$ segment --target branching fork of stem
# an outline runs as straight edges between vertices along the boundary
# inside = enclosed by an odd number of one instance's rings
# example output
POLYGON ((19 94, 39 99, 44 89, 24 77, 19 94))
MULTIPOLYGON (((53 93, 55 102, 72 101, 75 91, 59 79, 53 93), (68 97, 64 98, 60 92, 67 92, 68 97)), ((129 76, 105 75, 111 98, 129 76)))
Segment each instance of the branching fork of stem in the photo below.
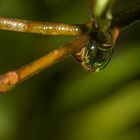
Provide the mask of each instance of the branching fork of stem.
MULTIPOLYGON (((79 49, 83 47, 85 43, 89 41, 89 36, 87 33, 88 28, 88 24, 69 24, 57 23, 41 22, 25 21, 27 20, 12 19, 0 17, 0 29, 4 30, 8 30, 20 32, 25 32, 41 34, 46 35, 75 35, 79 36, 77 39, 71 42, 65 44, 64 46, 54 50, 48 54, 21 68, 13 71, 11 71, 1 76, 0 77, 0 93, 4 93, 8 91, 14 87, 21 82, 25 80, 38 73, 44 69, 49 67, 57 62, 58 62, 64 59, 70 55, 76 53, 79 49)), ((101 36, 105 36, 108 34, 107 30, 111 31, 111 34, 113 39, 113 43, 115 43, 117 38, 120 31, 127 28, 135 22, 140 20, 140 3, 137 4, 119 13, 114 16, 113 21, 111 18, 110 19, 108 14, 111 14, 110 9, 111 9, 113 5, 113 1, 111 0, 106 0, 106 3, 99 5, 101 1, 102 0, 98 0, 94 1, 96 2, 95 7, 93 7, 93 16, 94 16, 97 23, 99 27, 99 31, 102 35, 101 36), (101 6, 100 11, 96 7, 101 6)))

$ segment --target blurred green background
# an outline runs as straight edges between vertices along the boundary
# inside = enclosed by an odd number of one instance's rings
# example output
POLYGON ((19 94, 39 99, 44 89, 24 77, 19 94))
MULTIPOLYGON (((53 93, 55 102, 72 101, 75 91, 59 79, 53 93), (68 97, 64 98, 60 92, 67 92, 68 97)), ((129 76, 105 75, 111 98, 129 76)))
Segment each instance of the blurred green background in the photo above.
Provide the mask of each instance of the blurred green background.
MULTIPOLYGON (((121 34, 115 48, 114 54, 111 61, 107 67, 98 73, 90 73, 83 70, 76 61, 70 58, 60 62, 23 83, 19 85, 7 94, 3 95, 0 95, 0 140, 140 140, 140 60, 140 41, 139 30, 140 24, 138 23, 122 33, 121 34)), ((69 23, 84 23, 88 20, 87 7, 87 0, 0 0, 0 16, 43 21, 49 21, 69 23)), ((45 36, 23 33, 18 33, 6 31, 0 31, 0 73, 2 74, 6 72, 20 67, 47 53, 55 48, 59 47, 69 40, 73 39, 73 37, 59 37, 45 36)), ((118 11, 128 7, 139 0, 117 0, 114 11, 118 11)))

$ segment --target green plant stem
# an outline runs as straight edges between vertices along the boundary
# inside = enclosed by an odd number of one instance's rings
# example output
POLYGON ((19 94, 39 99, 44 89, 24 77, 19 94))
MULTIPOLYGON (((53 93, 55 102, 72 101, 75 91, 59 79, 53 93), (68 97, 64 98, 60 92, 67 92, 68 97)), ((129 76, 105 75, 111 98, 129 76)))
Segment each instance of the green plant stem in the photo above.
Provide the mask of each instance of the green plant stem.
POLYGON ((110 42, 111 42, 111 38, 108 32, 109 31, 112 20, 112 10, 114 3, 115 0, 94 0, 93 7, 93 16, 95 20, 97 29, 97 33, 98 41, 99 39, 102 43, 103 42, 107 40, 110 42))

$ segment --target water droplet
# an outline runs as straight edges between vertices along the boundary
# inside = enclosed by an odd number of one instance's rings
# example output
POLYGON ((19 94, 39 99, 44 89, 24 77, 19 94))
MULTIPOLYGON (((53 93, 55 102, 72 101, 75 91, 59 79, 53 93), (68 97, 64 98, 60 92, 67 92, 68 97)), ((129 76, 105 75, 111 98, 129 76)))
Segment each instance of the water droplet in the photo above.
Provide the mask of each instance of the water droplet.
POLYGON ((76 54, 76 57, 83 67, 84 68, 89 71, 93 71, 97 72, 104 68, 107 65, 111 58, 113 50, 112 47, 105 48, 104 46, 104 48, 94 40, 90 41, 89 42, 85 47, 81 49, 81 51, 76 54))

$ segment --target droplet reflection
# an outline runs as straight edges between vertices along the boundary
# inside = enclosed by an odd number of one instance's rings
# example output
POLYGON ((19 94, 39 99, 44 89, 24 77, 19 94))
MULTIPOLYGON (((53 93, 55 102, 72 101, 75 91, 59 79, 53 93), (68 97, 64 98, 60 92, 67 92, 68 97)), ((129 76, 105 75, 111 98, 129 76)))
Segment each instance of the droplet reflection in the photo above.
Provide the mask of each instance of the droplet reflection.
POLYGON ((111 58, 113 50, 112 51, 112 47, 108 48, 104 48, 100 45, 94 40, 90 41, 89 42, 85 47, 81 49, 80 53, 78 53, 77 52, 76 57, 83 67, 84 68, 89 71, 93 71, 97 72, 102 69, 107 65, 111 58))

